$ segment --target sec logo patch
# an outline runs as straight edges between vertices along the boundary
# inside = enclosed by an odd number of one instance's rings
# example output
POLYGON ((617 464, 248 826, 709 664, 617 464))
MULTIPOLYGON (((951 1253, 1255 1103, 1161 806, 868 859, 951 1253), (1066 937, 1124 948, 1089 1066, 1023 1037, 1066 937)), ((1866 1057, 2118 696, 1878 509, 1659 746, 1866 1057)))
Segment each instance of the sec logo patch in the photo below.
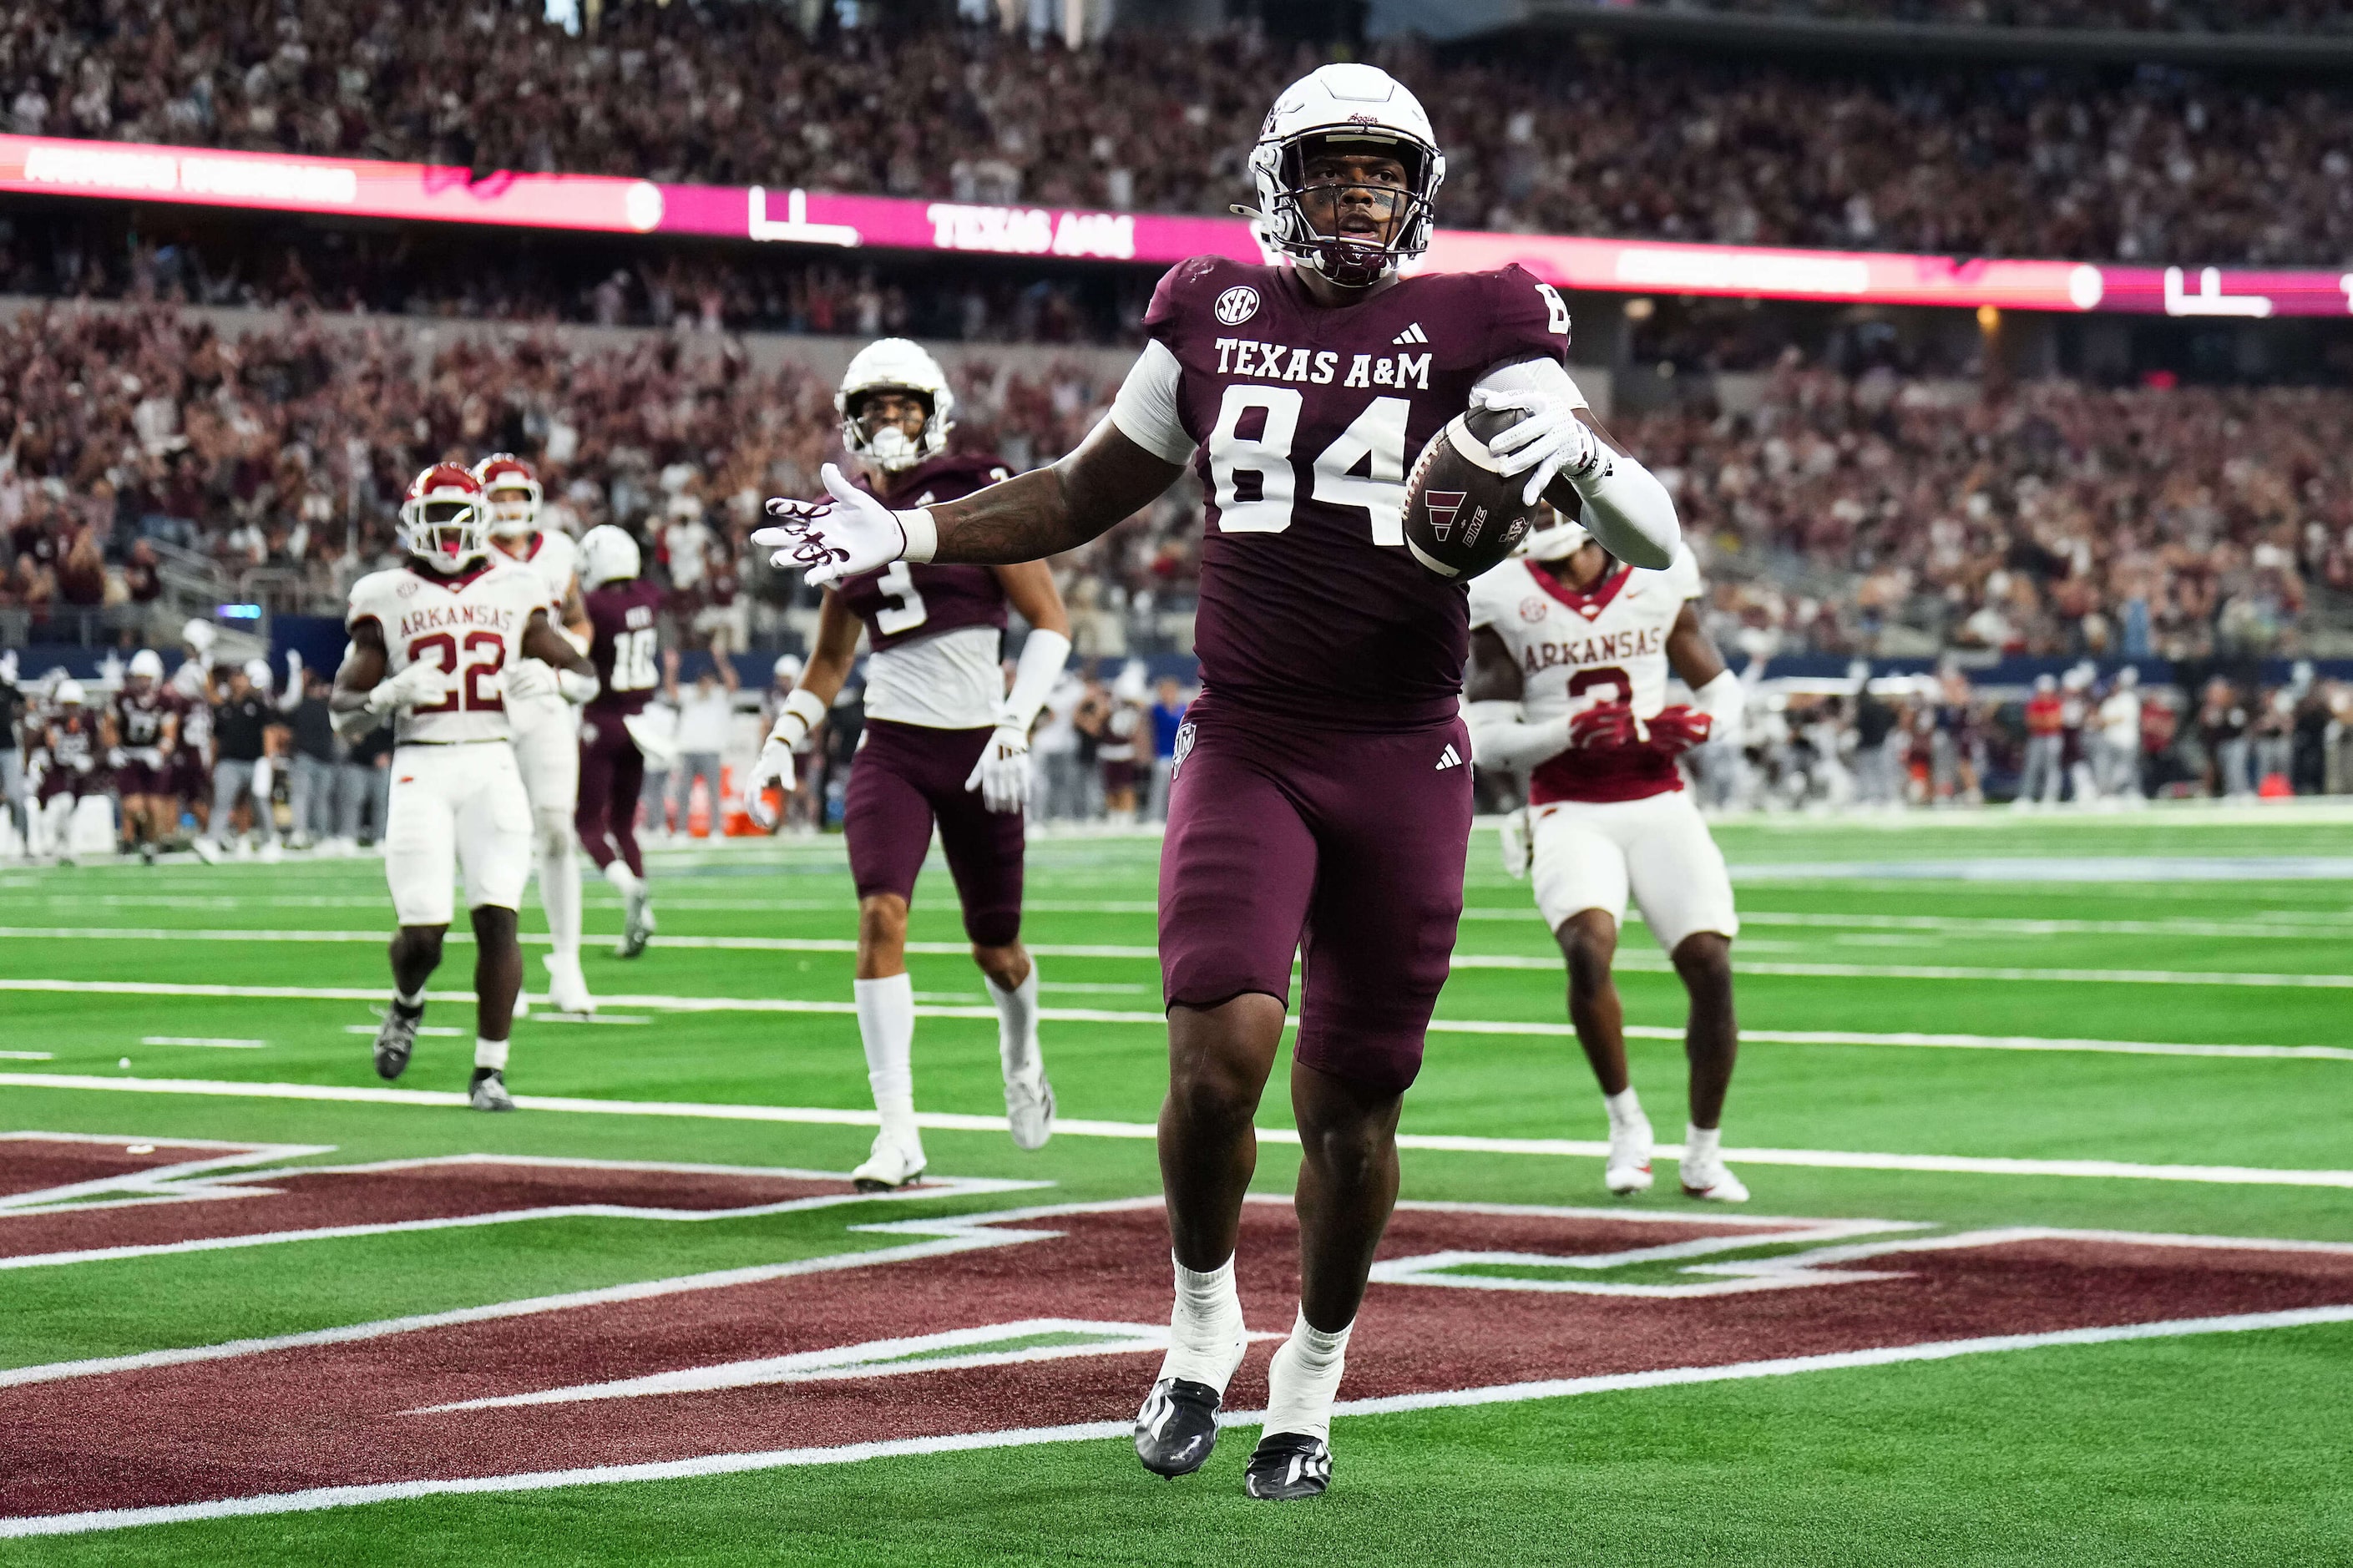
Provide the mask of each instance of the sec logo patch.
POLYGON ((1257 289, 1246 285, 1238 285, 1226 290, 1218 297, 1213 308, 1213 313, 1219 323, 1229 326, 1239 325, 1251 319, 1260 308, 1261 297, 1257 289))
POLYGON ((1542 596, 1531 595, 1523 600, 1518 606, 1518 613, 1523 621, 1531 624, 1542 621, 1547 614, 1547 604, 1542 596))

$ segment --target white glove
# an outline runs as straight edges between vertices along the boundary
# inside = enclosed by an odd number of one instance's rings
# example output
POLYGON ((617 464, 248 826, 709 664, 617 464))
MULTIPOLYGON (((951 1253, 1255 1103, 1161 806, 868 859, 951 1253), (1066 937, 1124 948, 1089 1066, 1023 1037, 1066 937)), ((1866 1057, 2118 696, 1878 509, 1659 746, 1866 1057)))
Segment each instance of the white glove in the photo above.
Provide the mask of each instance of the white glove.
POLYGON ((748 816, 762 828, 772 828, 776 819, 767 810, 764 795, 771 782, 788 795, 797 787, 793 749, 790 742, 772 734, 763 748, 746 781, 743 800, 748 816))
POLYGON ((107 763, 110 769, 120 770, 128 766, 128 756, 123 748, 118 746, 108 749, 107 763))
POLYGON ((1609 451, 1571 406, 1534 389, 1479 387, 1472 390, 1472 405, 1479 409, 1523 411, 1526 416, 1487 442, 1490 452, 1505 460, 1505 476, 1528 470, 1529 479, 1523 496, 1524 504, 1533 506, 1556 476, 1566 471, 1574 479, 1584 479, 1608 465, 1609 451))
POLYGON ((601 683, 593 673, 557 668, 552 672, 556 692, 566 702, 575 706, 584 705, 594 699, 601 689, 601 683))
POLYGON ((905 513, 894 512, 875 497, 849 482, 836 465, 828 462, 820 471, 831 500, 808 503, 778 497, 766 502, 766 512, 776 523, 753 532, 753 543, 772 551, 771 563, 780 568, 800 569, 810 584, 823 587, 898 560, 928 561, 937 542, 927 513, 920 509, 905 513))
POLYGON ((534 658, 523 658, 510 666, 503 671, 503 689, 506 699, 515 701, 526 701, 554 695, 557 689, 555 671, 543 661, 534 658))
POLYGON ((1514 880, 1525 879, 1531 869, 1533 843, 1531 815, 1527 807, 1524 806, 1503 816, 1499 826, 1499 846, 1504 871, 1514 880))
POLYGON ((87 774, 94 769, 95 760, 86 752, 76 756, 70 765, 77 773, 87 774))
POLYGON ((1001 724, 996 728, 966 781, 965 790, 979 790, 988 810, 1003 813, 1018 813, 1023 810, 1029 790, 1030 774, 1029 741, 1027 731, 1018 726, 1001 724))
POLYGON ((433 707, 447 699, 449 682, 448 673, 434 663, 418 659, 396 675, 378 684, 368 694, 364 703, 369 712, 382 714, 402 707, 433 707))
POLYGON ((16 649, 11 648, 0 653, 0 683, 13 686, 18 684, 18 655, 16 649))
POLYGON ((289 672, 289 689, 299 689, 304 667, 304 662, 299 649, 288 648, 286 658, 289 672))

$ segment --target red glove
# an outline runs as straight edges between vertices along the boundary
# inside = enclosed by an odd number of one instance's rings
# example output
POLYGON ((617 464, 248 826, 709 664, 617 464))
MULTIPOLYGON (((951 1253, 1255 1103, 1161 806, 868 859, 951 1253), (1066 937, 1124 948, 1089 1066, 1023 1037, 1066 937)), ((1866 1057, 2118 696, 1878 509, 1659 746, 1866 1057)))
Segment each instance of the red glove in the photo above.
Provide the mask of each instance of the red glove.
POLYGON ((1672 758, 1708 742, 1714 722, 1710 714, 1685 705, 1674 705, 1664 708, 1649 721, 1650 744, 1672 758))
POLYGON ((1571 721, 1569 730, 1570 745, 1575 748, 1596 750, 1620 748, 1635 744, 1638 740, 1634 717, 1629 703, 1621 701, 1599 704, 1577 714, 1571 721))

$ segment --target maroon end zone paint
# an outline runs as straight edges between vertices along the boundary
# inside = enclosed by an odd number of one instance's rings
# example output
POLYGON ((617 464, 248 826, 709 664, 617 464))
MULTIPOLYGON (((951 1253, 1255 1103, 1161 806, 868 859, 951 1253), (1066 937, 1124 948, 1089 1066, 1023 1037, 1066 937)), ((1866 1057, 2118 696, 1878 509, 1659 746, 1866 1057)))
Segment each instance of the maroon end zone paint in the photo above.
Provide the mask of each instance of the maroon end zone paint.
MULTIPOLYGON (((199 1181, 173 1184, 135 1205, 18 1215, 0 1210, 0 1258, 368 1225, 409 1223, 587 1205, 703 1211, 736 1209, 845 1193, 846 1182, 800 1177, 530 1164, 489 1160, 427 1163, 361 1171, 230 1172, 199 1181)), ((3 1180, 13 1184, 18 1160, 36 1170, 88 1170, 65 1180, 81 1181, 147 1168, 118 1145, 99 1145, 78 1163, 56 1152, 76 1145, 43 1144, 27 1151, 12 1142, 3 1180)), ((190 1152, 161 1145, 151 1164, 171 1164, 190 1158, 190 1152)))
MULTIPOLYGON (((1130 1418, 1155 1367, 1155 1352, 1131 1351, 1057 1361, 558 1404, 423 1413, 421 1408, 1045 1316, 1151 1324, 1167 1312, 1166 1225, 1156 1205, 910 1224, 911 1245, 963 1229, 969 1250, 184 1365, 79 1376, 0 1389, 0 1517, 241 1498, 327 1486, 498 1475, 1130 1418), (1032 1237, 989 1247, 971 1242, 994 1227, 1032 1237)), ((1915 1250, 1907 1232, 1881 1252, 1830 1265, 1888 1277, 1669 1300, 1377 1282, 1367 1294, 1343 1395, 1360 1399, 1968 1339, 2353 1303, 2353 1253, 2163 1245, 2152 1238, 1989 1234, 1977 1245, 1915 1250)), ((1381 1250, 1385 1261, 1458 1250, 1588 1256, 1749 1231, 1736 1220, 1401 1209, 1381 1250)), ((1295 1232, 1288 1205, 1253 1205, 1245 1212, 1240 1287, 1254 1331, 1287 1330, 1295 1300, 1295 1232)), ((1266 1344, 1257 1345, 1229 1394, 1234 1409, 1263 1403, 1266 1344)))

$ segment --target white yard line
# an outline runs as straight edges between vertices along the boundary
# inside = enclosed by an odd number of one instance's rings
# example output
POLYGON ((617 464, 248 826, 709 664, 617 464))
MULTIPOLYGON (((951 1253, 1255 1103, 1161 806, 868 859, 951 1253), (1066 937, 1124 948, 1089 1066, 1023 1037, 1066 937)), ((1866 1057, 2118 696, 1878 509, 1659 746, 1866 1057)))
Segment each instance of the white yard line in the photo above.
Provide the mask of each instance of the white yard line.
MULTIPOLYGON (((1723 1151, 1731 1162, 1831 1169, 1895 1171, 2004 1176, 2138 1179, 2208 1184, 2353 1188, 2353 1171, 2151 1163, 2109 1161, 1743 1148, 1723 1151)), ((450 1108, 467 1104, 463 1093, 339 1085, 98 1077, 92 1075, 0 1072, 0 1087, 450 1108)), ((526 1110, 571 1113, 861 1127, 876 1126, 872 1110, 701 1102, 656 1102, 518 1094, 517 1104, 526 1110)), ((1601 1141, 1400 1133, 1396 1141, 1400 1148, 1438 1152, 1586 1158, 1605 1157, 1609 1146, 1601 1141)), ((1060 1135, 1148 1142, 1157 1136, 1153 1123, 1057 1118, 1055 1131, 1060 1135)), ((1008 1124, 1002 1116, 918 1112, 916 1123, 926 1130, 1003 1133, 1008 1124)), ((1262 1142, 1297 1144, 1295 1130, 1262 1127, 1257 1134, 1262 1142)), ((1662 1142, 1655 1151, 1660 1159, 1679 1158, 1681 1145, 1662 1142)))
MULTIPOLYGON (((1750 1043, 2068 1052, 2232 1058, 2353 1060, 2353 1047, 2306 1045, 2158 1042, 1915 1032, 1823 1031, 1743 1028, 1743 1039, 1750 1043)), ((95 991, 115 994, 237 998, 383 1002, 381 987, 256 987, 165 983, 0 979, 0 991, 56 992, 95 991)), ((680 1012, 854 1016, 854 1002, 819 999, 624 995, 600 997, 600 1005, 680 1012)), ((1430 1034, 1574 1037, 1571 1025, 1547 1021, 1440 1019, 1429 1025, 1430 1034)), ((1163 1026, 1166 1017, 1158 1011, 1044 1006, 1039 1017, 1050 1023, 1163 1026)), ((914 1009, 917 1017, 996 1020, 993 1005, 923 1004, 914 1009)), ((1679 1026, 1627 1025, 1628 1037, 1680 1041, 1685 1032, 1679 1026)), ((470 991, 429 992, 435 1002, 471 1003, 470 991)), ((465 1030, 425 1025, 419 1034, 460 1037, 465 1030)), ((577 1022, 569 1016, 532 1015, 524 1022, 577 1022)), ((345 1033, 374 1034, 373 1025, 349 1025, 345 1033)))
MULTIPOLYGON (((691 1479, 797 1467, 1124 1437, 1132 1431, 1128 1422, 1093 1423, 793 1449, 714 1455, 682 1460, 591 1467, 493 1477, 396 1482, 223 1499, 197 1503, 0 1520, 0 1538, 72 1534, 163 1523, 311 1511, 440 1495, 523 1492, 587 1485, 691 1479)), ((2211 1334, 2270 1331, 2353 1321, 2353 1307, 2327 1307, 1947 1341, 1708 1366, 1697 1366, 1336 1402, 1334 1414, 1352 1416, 1502 1404, 1952 1359, 1971 1355, 2211 1334)), ((1249 1426, 1263 1422, 1263 1411, 1221 1414, 1220 1426, 1249 1426)))
MULTIPOLYGON (((1810 963, 1739 958, 1736 968, 1742 974, 1793 977, 2118 984, 2306 989, 2353 989, 2353 974, 1810 963)), ((385 936, 380 931, 235 930, 179 931, 166 928, 0 927, 0 939, 382 944, 385 936)), ((702 936, 662 936, 658 944, 677 949, 835 953, 853 953, 857 946, 852 939, 702 936)), ((1157 962, 1156 947, 1130 944, 1034 944, 1028 950, 1038 956, 1157 962)), ((1561 966, 1556 955, 1457 954, 1451 959, 1453 969, 1551 971, 1561 966)), ((1667 973, 1672 966, 1666 955, 1638 949, 1618 954, 1616 964, 1622 972, 1667 973)), ((923 955, 966 955, 970 946, 963 942, 908 942, 905 951, 923 955)), ((544 944, 548 938, 525 932, 522 941, 544 944)), ((462 944, 471 938, 453 931, 448 940, 462 944)))

